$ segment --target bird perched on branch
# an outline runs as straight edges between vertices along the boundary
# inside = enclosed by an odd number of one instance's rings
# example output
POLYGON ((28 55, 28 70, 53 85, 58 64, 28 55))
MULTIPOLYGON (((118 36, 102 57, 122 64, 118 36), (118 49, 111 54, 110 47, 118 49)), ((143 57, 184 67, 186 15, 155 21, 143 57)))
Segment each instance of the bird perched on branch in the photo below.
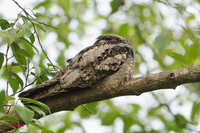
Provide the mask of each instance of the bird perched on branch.
POLYGON ((24 97, 33 99, 38 100, 65 92, 69 91, 73 91, 75 89, 83 89, 88 87, 95 86, 96 88, 101 87, 108 89, 116 88, 118 85, 122 84, 127 80, 133 76, 134 72, 134 49, 130 41, 123 37, 118 35, 112 34, 108 34, 106 35, 102 35, 98 37, 96 42, 93 45, 86 48, 81 51, 73 58, 67 60, 68 65, 63 67, 52 79, 45 82, 19 94, 19 97, 24 97))

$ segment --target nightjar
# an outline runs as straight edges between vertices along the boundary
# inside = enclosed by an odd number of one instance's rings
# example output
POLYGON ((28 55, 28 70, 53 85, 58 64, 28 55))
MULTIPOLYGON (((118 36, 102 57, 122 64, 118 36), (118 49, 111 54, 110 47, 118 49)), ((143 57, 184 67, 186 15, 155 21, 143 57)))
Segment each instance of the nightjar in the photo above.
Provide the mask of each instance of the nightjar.
POLYGON ((81 51, 73 58, 67 60, 68 64, 61 69, 52 79, 45 82, 19 94, 19 97, 24 97, 31 98, 37 100, 56 95, 63 92, 72 91, 75 89, 82 89, 93 86, 100 86, 104 85, 107 89, 111 89, 118 86, 118 85, 122 84, 132 77, 134 73, 134 53, 135 51, 133 47, 131 42, 127 39, 121 36, 114 34, 109 34, 105 35, 102 35, 98 37, 96 41, 93 45, 86 48, 81 51))

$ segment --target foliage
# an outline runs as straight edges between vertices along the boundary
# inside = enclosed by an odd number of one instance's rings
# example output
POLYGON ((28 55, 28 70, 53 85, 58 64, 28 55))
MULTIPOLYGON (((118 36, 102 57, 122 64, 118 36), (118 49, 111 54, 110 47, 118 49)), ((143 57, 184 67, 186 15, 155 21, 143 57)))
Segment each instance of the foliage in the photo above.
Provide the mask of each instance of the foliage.
MULTIPOLYGON (((94 37, 91 43, 94 42, 94 38, 101 34, 115 33, 123 36, 130 40, 136 50, 136 75, 143 75, 154 72, 175 69, 188 66, 197 65, 200 63, 200 44, 199 8, 200 4, 199 1, 181 1, 165 0, 161 1, 149 0, 145 1, 123 0, 104 1, 98 0, 94 1, 90 0, 78 0, 74 1, 70 0, 55 0, 57 1, 44 0, 43 2, 35 3, 34 7, 31 12, 29 8, 21 11, 13 23, 3 18, 0 19, 0 38, 0 49, 5 48, 5 50, 0 52, 0 77, 5 80, 6 88, 0 92, 0 112, 4 114, 15 108, 21 114, 25 114, 30 117, 24 117, 23 120, 29 125, 27 131, 32 132, 36 132, 40 130, 47 132, 53 131, 59 133, 66 131, 90 132, 84 124, 86 120, 91 121, 98 122, 110 132, 116 132, 117 126, 122 127, 122 132, 168 132, 172 131, 177 132, 200 132, 199 125, 200 112, 199 91, 200 84, 198 83, 183 86, 167 95, 167 91, 160 91, 147 94, 137 97, 124 97, 124 99, 131 100, 120 104, 116 103, 117 99, 87 104, 86 106, 94 114, 90 114, 80 106, 73 112, 67 112, 46 117, 42 125, 38 120, 35 124, 31 122, 34 113, 29 109, 18 105, 14 97, 17 94, 28 87, 44 82, 55 75, 57 69, 65 65, 65 60, 70 57, 68 48, 71 46, 81 46, 76 43, 84 44, 84 38, 87 38, 87 44, 92 37, 94 37), (43 45, 47 37, 52 34, 57 37, 54 42, 47 45, 43 45), (50 58, 51 54, 50 47, 54 49, 54 59, 50 58), (149 99, 142 104, 136 99, 149 99), (184 114, 181 110, 187 108, 184 114), (8 91, 13 93, 8 95, 8 91), (131 99, 135 99, 133 103, 131 99), (31 13, 26 12, 27 10, 31 13)), ((3 120, 10 120, 18 122, 15 118, 9 117, 1 117, 0 122, 6 122, 3 120)), ((44 112, 34 106, 30 107, 45 116, 44 112)), ((43 107, 47 108, 45 104, 37 103, 43 107)), ((28 101, 35 103, 36 101, 28 101)))

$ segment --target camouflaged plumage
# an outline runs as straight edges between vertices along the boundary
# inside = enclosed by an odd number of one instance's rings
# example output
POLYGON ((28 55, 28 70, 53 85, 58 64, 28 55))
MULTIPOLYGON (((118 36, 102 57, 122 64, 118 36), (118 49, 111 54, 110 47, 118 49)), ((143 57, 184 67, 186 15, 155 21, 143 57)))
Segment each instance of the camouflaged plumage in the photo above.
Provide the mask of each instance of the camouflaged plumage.
POLYGON ((36 100, 55 95, 72 89, 69 88, 82 88, 89 87, 102 80, 106 81, 106 79, 109 75, 109 80, 112 79, 112 74, 114 79, 118 79, 114 86, 116 86, 125 80, 132 77, 134 73, 134 49, 129 41, 125 38, 118 35, 112 34, 108 34, 106 35, 102 35, 98 37, 96 42, 91 46, 84 49, 77 54, 74 58, 67 60, 69 64, 62 69, 55 77, 50 80, 43 83, 31 89, 21 93, 19 96, 24 97, 32 98, 36 100), (120 68, 127 73, 125 74, 114 74, 119 72, 120 68), (116 77, 116 75, 119 76, 120 77, 116 77))

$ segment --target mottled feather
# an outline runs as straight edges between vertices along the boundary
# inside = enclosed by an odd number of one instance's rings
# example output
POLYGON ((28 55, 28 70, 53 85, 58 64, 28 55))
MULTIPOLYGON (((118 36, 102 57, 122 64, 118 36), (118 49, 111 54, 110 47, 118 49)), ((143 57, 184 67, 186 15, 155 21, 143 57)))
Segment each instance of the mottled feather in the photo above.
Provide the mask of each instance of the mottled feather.
MULTIPOLYGON (((107 84, 110 84, 106 82, 106 77, 108 82, 112 79, 112 75, 116 75, 120 77, 113 77, 113 79, 117 79, 118 83, 113 86, 116 86, 122 82, 126 79, 130 78, 134 73, 134 49, 130 41, 125 38, 118 35, 112 34, 108 34, 106 35, 102 35, 98 37, 96 42, 91 46, 84 49, 77 54, 74 58, 67 60, 69 64, 62 69, 55 77, 50 80, 39 85, 31 89, 21 93, 19 96, 24 97, 32 98, 36 100, 55 95, 70 90, 74 90, 71 88, 83 88, 88 87, 95 84, 103 79, 107 84), (120 70, 126 72, 126 74, 116 74, 120 70)), ((113 82, 109 85, 113 85, 114 82, 110 81, 113 82)))

